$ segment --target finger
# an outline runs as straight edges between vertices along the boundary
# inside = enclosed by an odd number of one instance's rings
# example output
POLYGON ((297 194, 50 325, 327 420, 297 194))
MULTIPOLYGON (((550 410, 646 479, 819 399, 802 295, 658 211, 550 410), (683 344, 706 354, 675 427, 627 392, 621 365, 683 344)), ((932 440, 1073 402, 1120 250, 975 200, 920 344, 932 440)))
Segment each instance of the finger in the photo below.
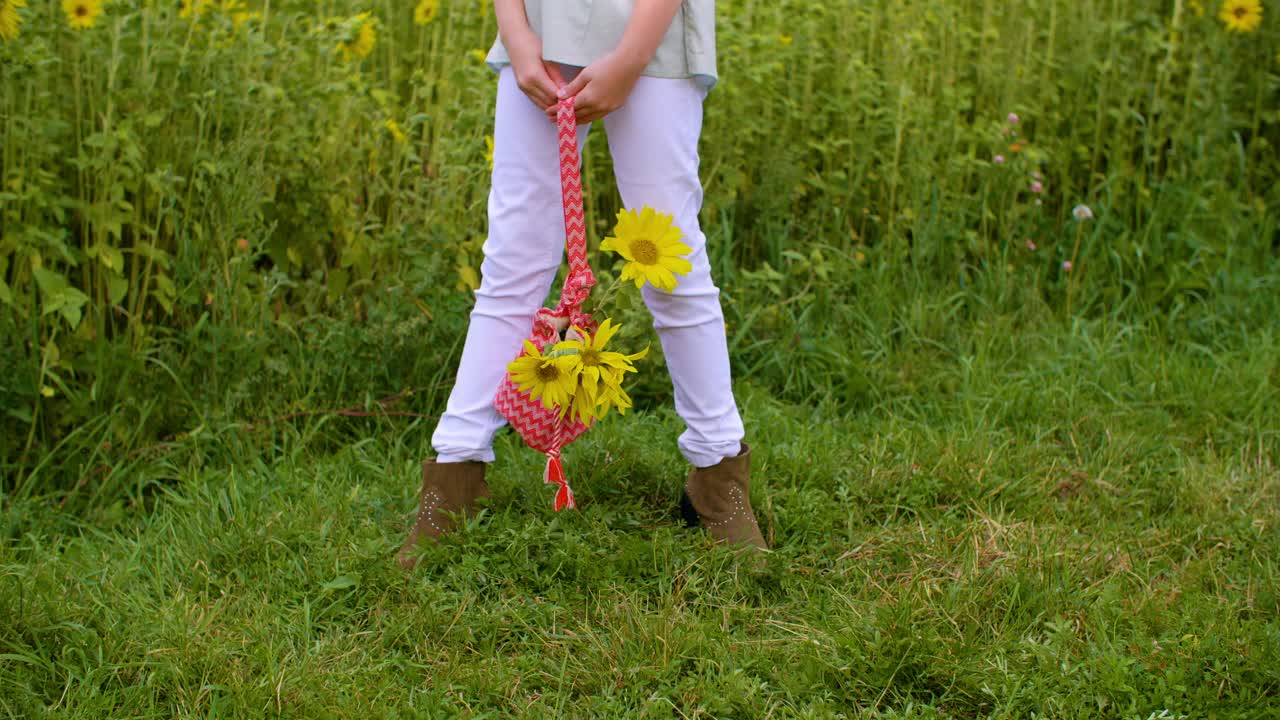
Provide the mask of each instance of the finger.
POLYGON ((531 88, 531 94, 530 96, 539 107, 544 109, 549 106, 556 104, 555 92, 555 88, 549 86, 550 80, 544 76, 539 80, 538 84, 531 88))
POLYGON ((592 97, 587 93, 577 97, 575 101, 575 110, 577 119, 579 124, 585 124, 599 118, 601 114, 600 109, 592 97))
POLYGON ((592 110, 592 101, 590 97, 591 93, 588 92, 584 94, 580 93, 574 97, 574 106, 575 116, 581 124, 592 110))
POLYGON ((587 85, 590 80, 585 69, 575 77, 573 81, 560 88, 556 96, 561 99, 578 95, 587 85))
POLYGON ((539 66, 533 72, 531 77, 527 78, 525 92, 539 107, 544 108, 557 102, 556 95, 557 87, 547 73, 544 67, 539 66))
POLYGON ((584 101, 586 122, 601 120, 622 107, 601 99, 590 98, 584 101))
POLYGON ((544 107, 551 107, 553 108, 559 104, 558 92, 561 87, 556 85, 551 77, 544 75, 542 79, 544 84, 540 85, 540 90, 544 99, 540 104, 544 107))
POLYGON ((582 121, 588 123, 603 119, 613 112, 608 107, 600 106, 594 106, 589 108, 582 121))
POLYGON ((544 67, 549 77, 557 90, 565 85, 564 79, 558 64, 554 63, 544 62, 544 67))
POLYGON ((541 89, 534 85, 530 84, 529 86, 520 88, 531 102, 540 108, 545 109, 551 101, 541 89))

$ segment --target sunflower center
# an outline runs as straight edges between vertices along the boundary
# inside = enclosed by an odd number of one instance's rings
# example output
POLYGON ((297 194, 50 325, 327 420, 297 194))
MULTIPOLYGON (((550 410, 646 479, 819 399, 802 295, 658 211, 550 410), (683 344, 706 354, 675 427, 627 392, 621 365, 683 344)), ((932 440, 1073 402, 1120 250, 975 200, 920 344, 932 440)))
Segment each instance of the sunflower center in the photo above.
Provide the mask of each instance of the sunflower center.
POLYGON ((85 17, 88 13, 88 7, 84 5, 79 5, 75 7, 75 14, 79 17, 85 17))
POLYGON ((647 265, 654 265, 658 263, 659 257, 659 252, 656 244, 652 241, 647 239, 641 238, 632 241, 630 249, 637 262, 647 265))
POLYGON ((1247 9, 1241 6, 1239 6, 1234 9, 1234 14, 1237 19, 1243 19, 1247 14, 1247 9))
POLYGON ((558 380, 560 376, 560 372, 558 367, 551 363, 546 363, 539 366, 536 373, 538 380, 547 383, 554 382, 558 380))
POLYGON ((581 352, 580 357, 581 363, 585 366, 597 366, 601 365, 600 352, 594 349, 586 349, 581 352))

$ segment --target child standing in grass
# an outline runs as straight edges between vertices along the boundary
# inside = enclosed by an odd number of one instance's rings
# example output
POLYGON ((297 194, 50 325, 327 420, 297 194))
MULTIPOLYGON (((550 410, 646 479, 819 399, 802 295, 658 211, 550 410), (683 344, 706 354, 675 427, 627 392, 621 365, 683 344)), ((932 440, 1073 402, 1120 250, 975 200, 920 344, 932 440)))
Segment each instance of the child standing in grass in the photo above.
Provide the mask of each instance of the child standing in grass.
POLYGON ((519 353, 536 311, 543 305, 561 262, 565 244, 555 113, 561 98, 574 97, 580 149, 594 120, 604 122, 622 201, 630 210, 648 206, 671 215, 684 233, 692 269, 671 292, 645 285, 642 296, 651 313, 673 381, 676 410, 687 425, 677 444, 693 468, 685 483, 681 506, 689 525, 700 524, 719 540, 766 548, 748 499, 750 452, 732 390, 723 314, 698 219, 702 198, 697 152, 704 98, 716 80, 713 0, 494 0, 499 33, 487 61, 499 73, 495 118, 492 180, 481 279, 455 384, 432 441, 437 457, 424 462, 419 512, 397 559, 406 569, 415 566, 418 546, 454 529, 446 512, 467 512, 490 493, 484 479, 486 464, 493 461, 492 439, 505 422, 493 403, 508 363, 519 353))

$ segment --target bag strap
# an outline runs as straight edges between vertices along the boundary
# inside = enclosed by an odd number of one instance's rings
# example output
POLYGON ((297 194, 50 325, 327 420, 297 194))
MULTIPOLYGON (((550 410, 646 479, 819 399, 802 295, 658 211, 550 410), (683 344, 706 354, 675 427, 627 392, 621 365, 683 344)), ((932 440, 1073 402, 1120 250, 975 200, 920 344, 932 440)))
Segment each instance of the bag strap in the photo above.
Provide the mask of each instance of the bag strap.
POLYGON ((577 140, 577 123, 573 97, 559 101, 557 112, 557 135, 567 253, 570 269, 565 279, 558 304, 553 308, 542 308, 535 314, 531 340, 541 349, 560 338, 560 332, 569 324, 595 331, 595 322, 580 309, 596 281, 587 260, 585 228, 580 171, 580 157, 577 140))
POLYGON ((573 96, 560 100, 557 115, 560 173, 561 179, 567 254, 570 269, 563 286, 560 301, 553 313, 558 317, 568 317, 572 320, 579 314, 581 306, 596 281, 587 260, 585 227, 580 170, 580 157, 577 139, 577 122, 573 96))
MULTIPOLYGON (((559 156, 567 253, 570 270, 564 282, 559 302, 555 308, 539 310, 535 318, 533 331, 534 339, 541 348, 559 336, 556 321, 567 319, 569 323, 595 332, 595 322, 580 309, 595 282, 593 274, 587 261, 585 228, 580 171, 580 158, 577 139, 577 122, 573 96, 560 101, 557 113, 559 156)), ((559 450, 563 442, 564 422, 555 424, 553 448, 546 453, 548 460, 543 482, 560 485, 552 504, 556 511, 577 506, 564 472, 559 450)))

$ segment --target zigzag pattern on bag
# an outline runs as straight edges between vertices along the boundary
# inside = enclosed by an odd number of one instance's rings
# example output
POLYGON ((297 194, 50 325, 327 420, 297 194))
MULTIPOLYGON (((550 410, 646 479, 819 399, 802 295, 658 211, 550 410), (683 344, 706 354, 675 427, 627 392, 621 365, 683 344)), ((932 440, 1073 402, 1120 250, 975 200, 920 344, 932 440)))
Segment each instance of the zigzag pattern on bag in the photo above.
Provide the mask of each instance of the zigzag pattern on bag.
POLYGON ((521 393, 509 377, 504 379, 495 401, 495 406, 532 449, 545 453, 558 453, 559 449, 579 436, 588 429, 588 425, 566 418, 560 419, 558 409, 546 409, 539 400, 531 400, 526 393, 521 393))
MULTIPOLYGON (((564 282, 559 301, 554 309, 542 308, 535 314, 529 338, 540 352, 560 341, 562 325, 573 325, 594 333, 596 324, 589 314, 582 312, 581 306, 588 296, 595 280, 586 257, 585 219, 583 211, 579 153, 577 143, 576 116, 573 97, 560 101, 557 114, 559 152, 567 252, 570 271, 564 282)), ((504 375, 493 404, 530 447, 547 455, 548 463, 544 481, 560 485, 553 504, 555 510, 577 507, 560 463, 560 449, 584 433, 590 425, 561 416, 558 408, 545 408, 540 400, 534 400, 519 390, 508 374, 504 375)))

